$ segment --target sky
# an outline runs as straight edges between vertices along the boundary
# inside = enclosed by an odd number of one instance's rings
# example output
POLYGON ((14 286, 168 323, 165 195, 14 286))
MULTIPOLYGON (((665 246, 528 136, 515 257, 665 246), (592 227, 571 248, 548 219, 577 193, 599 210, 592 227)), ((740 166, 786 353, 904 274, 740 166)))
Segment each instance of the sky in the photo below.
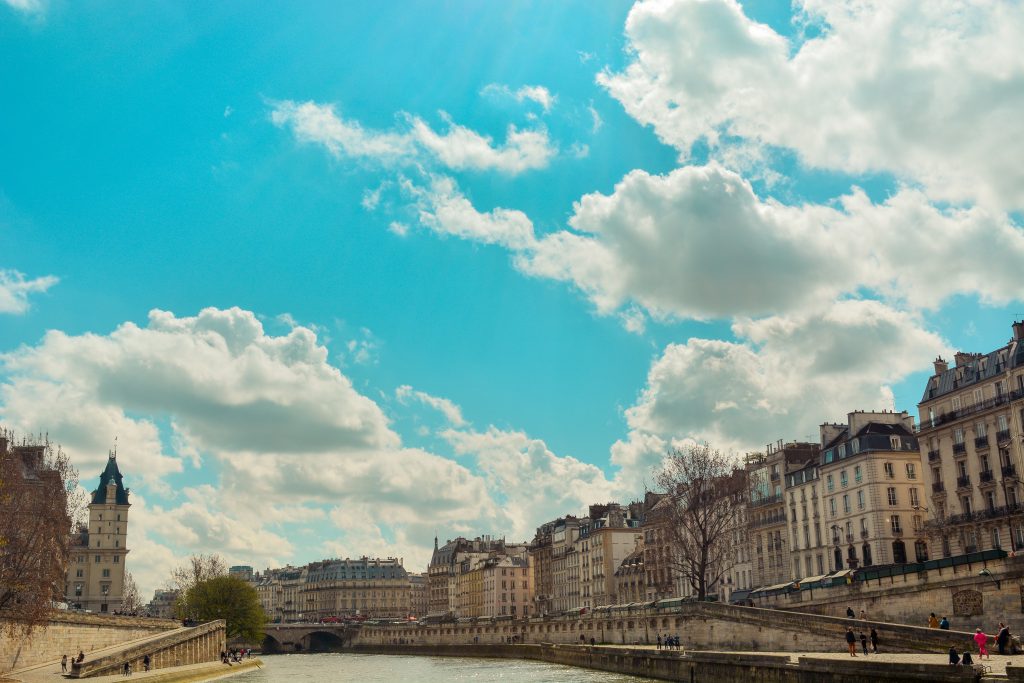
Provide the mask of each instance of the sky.
POLYGON ((818 426, 857 410, 915 410, 935 356, 1003 346, 1024 307, 1024 11, 1020 3, 892 0, 509 2, 89 2, 0 0, 0 423, 18 434, 46 434, 69 454, 90 490, 113 447, 132 496, 128 567, 147 596, 191 553, 215 553, 258 569, 334 557, 400 556, 409 570, 424 571, 434 539, 488 534, 522 542, 542 523, 595 503, 639 499, 668 449, 701 440, 738 457, 777 440, 817 440, 818 426))

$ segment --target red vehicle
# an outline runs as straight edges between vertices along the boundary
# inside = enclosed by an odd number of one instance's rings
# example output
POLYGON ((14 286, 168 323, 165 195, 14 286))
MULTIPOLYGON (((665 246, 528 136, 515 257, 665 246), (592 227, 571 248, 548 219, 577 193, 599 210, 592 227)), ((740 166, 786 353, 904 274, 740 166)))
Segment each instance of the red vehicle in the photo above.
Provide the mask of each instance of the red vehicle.
POLYGON ((335 616, 329 616, 331 617, 326 617, 321 620, 321 623, 327 624, 330 623, 338 623, 342 620, 335 616))

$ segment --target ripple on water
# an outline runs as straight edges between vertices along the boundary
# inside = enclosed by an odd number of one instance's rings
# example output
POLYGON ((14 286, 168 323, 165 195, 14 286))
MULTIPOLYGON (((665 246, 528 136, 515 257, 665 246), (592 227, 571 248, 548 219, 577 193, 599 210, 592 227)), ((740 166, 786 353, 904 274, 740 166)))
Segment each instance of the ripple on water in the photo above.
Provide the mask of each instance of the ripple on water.
POLYGON ((475 659, 448 657, 393 656, 344 653, 319 653, 311 654, 278 655, 261 657, 265 666, 260 670, 250 671, 228 679, 234 683, 295 683, 299 681, 338 681, 360 683, 407 681, 411 683, 449 683, 453 681, 514 681, 518 683, 644 683, 653 680, 604 672, 523 660, 475 659))

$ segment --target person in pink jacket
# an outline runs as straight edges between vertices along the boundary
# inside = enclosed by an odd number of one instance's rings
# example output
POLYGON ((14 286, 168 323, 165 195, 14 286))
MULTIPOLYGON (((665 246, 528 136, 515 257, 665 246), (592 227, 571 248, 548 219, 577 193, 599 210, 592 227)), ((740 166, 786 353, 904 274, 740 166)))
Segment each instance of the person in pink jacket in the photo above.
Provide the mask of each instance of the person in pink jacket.
POLYGON ((990 659, 990 655, 988 653, 986 645, 987 645, 988 636, 978 627, 973 638, 979 649, 979 659, 986 657, 990 659))

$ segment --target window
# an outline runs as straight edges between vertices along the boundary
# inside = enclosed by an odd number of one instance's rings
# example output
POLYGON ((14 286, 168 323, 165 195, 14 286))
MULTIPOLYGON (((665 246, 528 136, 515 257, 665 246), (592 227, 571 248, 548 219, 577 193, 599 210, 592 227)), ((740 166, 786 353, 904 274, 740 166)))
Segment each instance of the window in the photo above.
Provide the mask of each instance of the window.
POLYGON ((1001 432, 1006 431, 1008 428, 1007 418, 1005 414, 1001 414, 997 416, 997 430, 1001 432))
POLYGON ((919 515, 914 515, 912 519, 913 527, 915 532, 919 531, 923 528, 922 521, 922 517, 919 515))
POLYGON ((858 464, 854 469, 854 478, 856 483, 860 483, 862 480, 862 472, 861 468, 858 464))
POLYGON ((964 433, 962 427, 955 428, 953 433, 954 439, 954 444, 960 444, 964 443, 964 433))
POLYGON ((906 463, 906 468, 907 480, 916 480, 916 468, 915 464, 911 463, 906 463))
POLYGON ((79 569, 77 570, 76 571, 76 578, 83 578, 84 576, 84 570, 80 569, 79 569))
POLYGON ((119 563, 119 556, 117 555, 115 555, 113 559, 114 564, 115 563, 119 563))
POLYGON ((920 506, 918 491, 916 488, 909 488, 909 498, 911 506, 916 508, 920 506))
POLYGON ((991 533, 992 545, 992 549, 1001 549, 1000 532, 998 528, 993 528, 991 533))
POLYGON ((859 444, 859 438, 854 438, 850 443, 850 447, 852 455, 860 451, 859 444))
POLYGON ((966 465, 966 461, 962 460, 957 462, 958 472, 958 476, 962 478, 968 476, 967 466, 966 465))
POLYGON ((844 513, 849 513, 851 510, 850 505, 849 498, 848 494, 843 494, 843 505, 844 513))
POLYGON ((975 433, 977 437, 985 437, 987 433, 986 428, 986 424, 984 421, 980 421, 975 424, 975 433))
POLYGON ((110 569, 103 569, 102 571, 102 575, 105 579, 110 577, 110 569))
POLYGON ((888 487, 887 492, 888 503, 891 507, 897 505, 897 492, 895 487, 888 487))
POLYGON ((844 469, 840 474, 840 485, 844 488, 848 486, 848 480, 847 473, 844 469))
POLYGON ((834 489, 834 482, 833 475, 829 474, 826 479, 827 485, 827 490, 829 491, 833 491, 834 489))
POLYGON ((892 450, 901 450, 901 437, 894 435, 890 437, 890 444, 892 450))
POLYGON ((965 496, 961 498, 962 513, 967 514, 971 514, 971 501, 970 496, 965 496))
POLYGON ((961 409, 961 401, 959 396, 953 396, 952 399, 952 410, 957 411, 961 409))
POLYGON ((96 555, 95 558, 95 563, 100 563, 101 561, 101 557, 100 555, 96 555))
POLYGON ((890 519, 891 528, 894 533, 901 533, 902 531, 899 515, 892 515, 890 519))
POLYGON ((894 469, 893 463, 889 462, 885 462, 883 466, 885 477, 891 479, 895 478, 894 469))
POLYGON ((835 498, 829 498, 830 515, 833 517, 836 515, 836 507, 835 498))
POLYGON ((985 493, 986 500, 986 504, 989 511, 994 511, 996 504, 996 499, 995 492, 991 490, 985 493))
POLYGON ((864 490, 857 490, 857 504, 858 510, 863 510, 865 506, 864 490))

